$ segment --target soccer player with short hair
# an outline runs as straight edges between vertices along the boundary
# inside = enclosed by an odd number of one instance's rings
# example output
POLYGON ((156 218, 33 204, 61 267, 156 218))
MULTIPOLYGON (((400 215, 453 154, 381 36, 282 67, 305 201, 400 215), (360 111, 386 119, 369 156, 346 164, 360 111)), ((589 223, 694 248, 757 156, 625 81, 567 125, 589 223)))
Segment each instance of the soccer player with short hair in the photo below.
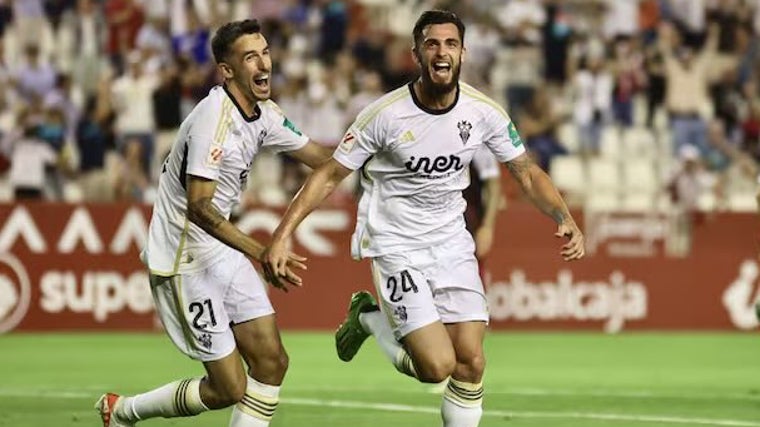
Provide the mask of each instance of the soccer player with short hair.
POLYGON ((423 12, 413 29, 413 54, 420 71, 419 79, 383 96, 360 113, 331 158, 314 171, 291 203, 266 252, 265 261, 275 274, 286 274, 288 256, 286 242, 301 221, 352 171, 360 168, 363 193, 359 202, 356 229, 352 239, 352 255, 356 258, 369 258, 382 313, 369 293, 363 291, 352 296, 347 319, 335 334, 338 355, 344 362, 352 359, 367 336, 374 335, 381 348, 398 370, 423 382, 437 383, 450 377, 441 408, 444 427, 472 427, 478 425, 482 412, 484 358, 483 341, 489 314, 474 252, 473 237, 465 230, 463 190, 468 184, 467 168, 479 146, 485 144, 508 169, 534 204, 558 224, 556 235, 570 238, 560 251, 565 260, 580 259, 584 254, 584 238, 551 180, 530 158, 511 120, 499 105, 458 78, 464 54, 464 24, 454 13, 443 11, 423 12))
MULTIPOLYGON (((208 410, 234 406, 230 427, 267 427, 277 407, 279 390, 288 366, 288 357, 283 347, 265 286, 248 258, 261 262, 264 246, 241 231, 228 220, 232 206, 240 200, 254 157, 263 148, 283 151, 312 168, 325 161, 333 150, 314 143, 291 123, 270 97, 270 75, 272 64, 268 44, 257 21, 245 20, 224 24, 212 38, 212 50, 224 83, 212 89, 182 123, 175 143, 163 166, 147 239, 141 258, 150 270, 150 284, 158 314, 172 342, 186 355, 204 364, 206 377, 180 380, 141 394, 129 397, 108 393, 102 396, 96 405, 105 427, 126 427, 148 418, 192 416, 208 410), (241 357, 249 369, 244 371, 241 357)), ((293 269, 303 268, 303 258, 286 251, 281 276, 264 275, 275 286, 286 289, 286 282, 298 286, 302 282, 293 269)))

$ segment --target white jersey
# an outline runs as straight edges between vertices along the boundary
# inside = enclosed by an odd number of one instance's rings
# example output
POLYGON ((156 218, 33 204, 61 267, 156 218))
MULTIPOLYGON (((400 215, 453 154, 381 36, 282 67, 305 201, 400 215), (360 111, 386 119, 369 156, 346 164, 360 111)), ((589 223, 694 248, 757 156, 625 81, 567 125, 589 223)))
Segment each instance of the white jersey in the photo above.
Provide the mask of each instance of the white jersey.
POLYGON ((350 127, 333 156, 339 163, 352 170, 361 168, 362 194, 359 204, 356 229, 352 239, 352 254, 355 258, 372 257, 439 245, 465 229, 463 214, 466 204, 461 192, 469 185, 469 166, 474 153, 485 144, 500 162, 509 161, 525 152, 525 148, 510 118, 499 105, 469 85, 460 82, 457 98, 451 107, 445 110, 433 111, 426 108, 416 99, 411 84, 390 92, 364 109, 350 127))
POLYGON ((494 178, 500 177, 500 164, 490 151, 487 146, 484 145, 474 153, 472 163, 480 181, 485 181, 494 178))
POLYGON ((187 214, 186 175, 192 175, 216 181, 217 185, 212 203, 224 217, 228 219, 233 205, 238 202, 246 183, 253 159, 262 147, 266 147, 276 151, 292 151, 303 147, 309 140, 283 114, 277 105, 271 101, 259 102, 256 107, 257 113, 253 118, 247 117, 224 87, 216 86, 193 110, 181 125, 175 142, 164 164, 160 178, 157 199, 154 206, 146 246, 140 257, 154 275, 166 276, 198 270, 214 263, 223 252, 225 245, 188 220, 187 214))

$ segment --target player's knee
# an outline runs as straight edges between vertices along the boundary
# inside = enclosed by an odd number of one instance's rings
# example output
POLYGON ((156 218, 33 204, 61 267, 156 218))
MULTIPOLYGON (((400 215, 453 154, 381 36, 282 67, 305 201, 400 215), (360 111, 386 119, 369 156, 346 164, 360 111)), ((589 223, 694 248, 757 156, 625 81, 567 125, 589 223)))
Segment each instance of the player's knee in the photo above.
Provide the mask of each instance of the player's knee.
POLYGON ((418 379, 423 382, 428 383, 439 383, 447 379, 453 372, 456 366, 455 358, 441 357, 420 364, 420 365, 417 369, 418 379))
POLYGON ((463 357, 458 357, 457 364, 456 370, 459 378, 467 378, 474 382, 475 382, 483 376, 486 364, 485 356, 481 353, 470 355, 463 357))
POLYGON ((289 357, 287 353, 283 349, 277 356, 273 362, 274 368, 275 371, 283 376, 284 376, 287 371, 289 367, 289 357))
POLYGON ((209 383, 210 389, 203 400, 206 405, 210 409, 219 409, 231 406, 239 402, 244 396, 247 384, 247 380, 244 376, 241 378, 236 378, 235 380, 222 383, 209 383))

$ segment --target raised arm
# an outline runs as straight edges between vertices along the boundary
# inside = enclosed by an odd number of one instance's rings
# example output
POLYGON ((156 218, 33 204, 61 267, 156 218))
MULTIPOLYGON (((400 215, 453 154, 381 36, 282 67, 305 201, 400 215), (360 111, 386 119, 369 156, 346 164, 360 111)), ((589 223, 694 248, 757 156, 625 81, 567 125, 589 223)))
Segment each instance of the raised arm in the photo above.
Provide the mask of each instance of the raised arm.
MULTIPOLYGON (((220 213, 212 201, 216 187, 216 181, 191 175, 187 175, 187 213, 189 221, 196 225, 215 238, 255 260, 262 262, 262 256, 264 249, 263 245, 240 230, 220 213)), ((286 290, 280 276, 292 284, 299 286, 302 282, 301 278, 295 274, 290 267, 305 268, 302 262, 305 258, 286 252, 286 260, 283 274, 279 276, 272 276, 265 271, 266 279, 276 287, 286 290)))
POLYGON ((558 224, 558 228, 555 236, 559 237, 566 236, 570 239, 562 248, 561 254, 566 261, 581 259, 585 255, 584 237, 571 215, 564 201, 548 175, 535 164, 526 152, 505 163, 511 174, 534 205, 558 224))
POLYGON ((273 275, 287 275, 287 259, 286 242, 304 218, 321 204, 324 199, 330 195, 341 181, 353 171, 347 168, 334 159, 329 159, 313 171, 290 204, 274 234, 270 245, 266 250, 263 257, 263 262, 273 275))

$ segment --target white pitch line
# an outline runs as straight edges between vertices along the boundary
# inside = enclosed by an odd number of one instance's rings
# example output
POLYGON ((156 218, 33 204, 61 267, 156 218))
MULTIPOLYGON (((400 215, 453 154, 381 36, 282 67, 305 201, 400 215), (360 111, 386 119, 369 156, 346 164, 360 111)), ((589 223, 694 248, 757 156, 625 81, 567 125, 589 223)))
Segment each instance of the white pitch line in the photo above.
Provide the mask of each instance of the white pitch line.
MULTIPOLYGON (((491 395, 538 396, 554 397, 561 396, 581 396, 638 399, 665 399, 688 400, 719 400, 760 401, 760 394, 756 395, 735 393, 715 394, 700 393, 696 394, 680 394, 643 390, 621 391, 599 389, 595 390, 551 389, 525 388, 511 388, 495 390, 487 387, 486 394, 491 395)), ((314 387, 306 386, 285 386, 289 390, 304 392, 313 391, 358 392, 388 391, 389 387, 380 387, 374 386, 370 387, 318 386, 314 387)), ((435 388, 435 384, 426 388, 422 386, 416 389, 406 389, 402 392, 411 394, 422 393, 440 394, 435 388)))
MULTIPOLYGON (((581 419, 603 421, 621 421, 649 423, 683 424, 726 427, 760 427, 760 422, 727 419, 693 418, 663 415, 644 415, 605 413, 581 412, 556 412, 485 410, 482 415, 489 417, 516 418, 561 419, 581 419)), ((406 405, 389 403, 376 403, 357 401, 331 400, 299 398, 282 398, 281 403, 306 406, 324 406, 336 408, 361 409, 394 412, 406 412, 436 414, 440 413, 440 408, 434 407, 406 405)), ((7 397, 65 398, 72 399, 97 398, 96 394, 70 390, 22 390, 0 389, 0 396, 7 397)))
MULTIPOLYGON (((485 410, 482 415, 491 417, 514 418, 580 419, 610 421, 624 421, 648 423, 658 423, 681 424, 729 427, 760 427, 760 422, 725 419, 691 418, 671 416, 653 415, 617 414, 609 413, 517 411, 485 410)), ((338 408, 364 409, 395 412, 407 412, 439 414, 440 408, 384 403, 374 403, 351 401, 311 399, 285 398, 280 401, 287 404, 310 406, 325 406, 338 408)))

